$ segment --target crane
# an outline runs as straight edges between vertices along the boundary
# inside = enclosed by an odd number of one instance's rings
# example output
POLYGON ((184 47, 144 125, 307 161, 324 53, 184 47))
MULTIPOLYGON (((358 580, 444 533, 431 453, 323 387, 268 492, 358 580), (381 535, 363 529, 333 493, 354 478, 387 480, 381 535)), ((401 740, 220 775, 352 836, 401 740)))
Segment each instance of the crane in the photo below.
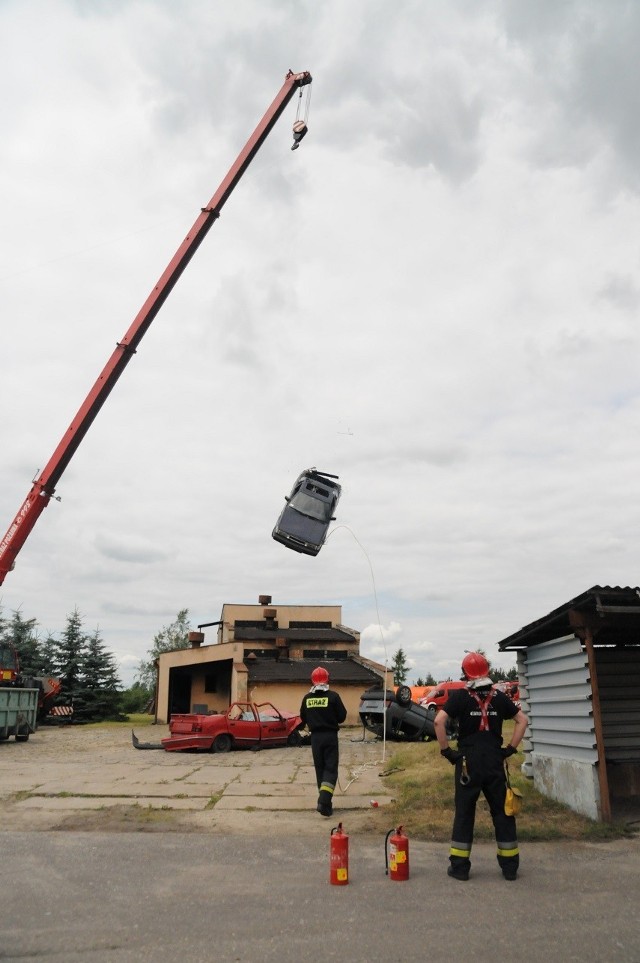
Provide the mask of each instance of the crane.
MULTIPOLYGON (((123 337, 116 347, 45 467, 34 479, 30 490, 0 543, 0 586, 14 566, 16 558, 42 512, 52 498, 62 475, 101 408, 134 354, 143 337, 215 221, 220 215, 221 210, 296 91, 311 84, 312 78, 308 71, 296 73, 289 70, 279 91, 215 193, 199 215, 123 337)), ((293 125, 294 151, 307 132, 306 121, 297 118, 293 125)))

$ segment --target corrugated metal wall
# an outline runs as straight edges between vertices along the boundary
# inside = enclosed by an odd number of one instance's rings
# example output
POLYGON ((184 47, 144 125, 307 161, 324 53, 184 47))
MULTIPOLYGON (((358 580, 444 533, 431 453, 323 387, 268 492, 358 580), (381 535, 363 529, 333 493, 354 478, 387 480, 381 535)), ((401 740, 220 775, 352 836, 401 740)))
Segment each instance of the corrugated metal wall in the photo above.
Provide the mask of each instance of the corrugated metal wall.
POLYGON ((526 651, 526 682, 522 708, 529 717, 530 723, 527 741, 534 752, 545 756, 591 764, 597 763, 596 740, 592 714, 591 691, 586 653, 574 635, 529 647, 526 651))
POLYGON ((632 646, 623 648, 595 648, 595 653, 601 710, 606 762, 640 762, 640 647, 632 646))

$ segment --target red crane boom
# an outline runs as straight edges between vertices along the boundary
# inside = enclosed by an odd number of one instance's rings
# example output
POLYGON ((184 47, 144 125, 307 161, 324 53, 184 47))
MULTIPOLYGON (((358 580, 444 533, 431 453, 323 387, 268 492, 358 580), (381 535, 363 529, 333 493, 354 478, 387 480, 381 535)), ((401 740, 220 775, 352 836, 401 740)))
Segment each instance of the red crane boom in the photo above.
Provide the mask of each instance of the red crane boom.
MULTIPOLYGON (((226 202, 297 89, 311 83, 312 78, 309 72, 294 73, 289 71, 280 90, 210 201, 201 212, 124 336, 117 346, 77 413, 46 466, 33 483, 32 487, 0 544, 0 585, 14 565, 15 559, 42 512, 49 502, 63 473, 99 411, 135 352, 141 340, 220 213, 226 202)), ((294 130, 295 148, 302 137, 294 130)))

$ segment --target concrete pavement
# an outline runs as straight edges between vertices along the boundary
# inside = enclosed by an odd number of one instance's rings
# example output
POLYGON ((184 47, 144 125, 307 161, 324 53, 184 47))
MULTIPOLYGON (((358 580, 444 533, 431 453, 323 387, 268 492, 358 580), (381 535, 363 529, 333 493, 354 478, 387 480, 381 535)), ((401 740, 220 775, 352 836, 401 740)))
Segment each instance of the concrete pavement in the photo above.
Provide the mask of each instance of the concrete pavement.
POLYGON ((353 962, 442 960, 475 963, 480 959, 506 959, 526 963, 639 963, 640 931, 637 908, 639 842, 590 845, 531 844, 524 847, 521 877, 514 883, 504 881, 496 866, 494 846, 485 844, 474 846, 472 876, 466 884, 446 877, 446 846, 410 842, 410 879, 396 883, 384 875, 383 837, 350 835, 349 885, 338 887, 329 884, 329 827, 325 819, 322 835, 291 833, 288 815, 281 814, 282 830, 275 835, 170 833, 2 832, 2 912, 0 916, 0 959, 17 963, 31 958, 55 963, 151 963, 186 960, 190 963, 294 963, 315 959, 353 962))
MULTIPOLYGON (((310 747, 234 752, 224 754, 133 749, 129 729, 42 728, 25 743, 6 742, 0 748, 0 812, 4 829, 91 828, 97 828, 124 809, 153 810, 159 816, 173 815, 183 828, 210 831, 233 831, 272 832, 274 813, 286 814, 290 823, 300 831, 326 832, 326 822, 315 813, 317 792, 310 747)), ((353 829, 361 828, 371 810, 371 799, 383 806, 390 798, 379 776, 393 750, 372 739, 362 740, 362 729, 347 729, 340 733, 341 765, 334 805, 337 818, 349 817, 353 829)), ((156 726, 139 730, 141 741, 156 742, 169 732, 167 727, 156 726)))
MULTIPOLYGON (((128 730, 40 729, 26 744, 0 744, 0 834, 2 912, 0 916, 0 960, 13 961, 35 958, 54 963, 141 963, 164 960, 296 963, 312 957, 359 962, 448 958, 467 963, 482 957, 517 959, 521 963, 606 963, 640 963, 640 927, 637 904, 640 838, 598 844, 544 843, 523 845, 520 879, 508 884, 497 869, 494 844, 474 845, 471 878, 464 884, 446 877, 447 845, 410 841, 410 880, 396 883, 385 876, 384 833, 372 833, 372 797, 383 806, 388 799, 381 777, 395 748, 361 740, 362 732, 347 730, 341 734, 341 773, 333 820, 325 820, 314 811, 316 790, 309 748, 214 754, 135 751, 128 730), (350 838, 349 884, 340 888, 329 884, 330 828, 342 819, 350 838)), ((166 730, 155 727, 143 738, 156 740, 166 730)))

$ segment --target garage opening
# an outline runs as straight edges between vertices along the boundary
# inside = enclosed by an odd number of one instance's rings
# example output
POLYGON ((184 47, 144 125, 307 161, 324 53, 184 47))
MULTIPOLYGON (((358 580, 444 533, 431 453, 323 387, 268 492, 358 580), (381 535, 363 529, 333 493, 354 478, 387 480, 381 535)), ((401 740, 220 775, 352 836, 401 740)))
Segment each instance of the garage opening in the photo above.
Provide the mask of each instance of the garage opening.
POLYGON ((190 712, 191 698, 191 690, 192 672, 190 668, 175 667, 170 669, 169 678, 169 714, 184 714, 190 712))

